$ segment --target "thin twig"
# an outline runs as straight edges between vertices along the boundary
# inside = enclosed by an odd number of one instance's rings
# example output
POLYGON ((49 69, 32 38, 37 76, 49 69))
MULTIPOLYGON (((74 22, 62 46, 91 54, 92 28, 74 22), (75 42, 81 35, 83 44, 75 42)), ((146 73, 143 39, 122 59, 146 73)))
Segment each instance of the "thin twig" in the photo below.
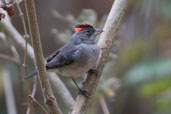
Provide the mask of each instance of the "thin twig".
POLYGON ((98 75, 93 73, 89 74, 88 74, 87 78, 84 83, 83 85, 83 89, 89 92, 92 95, 88 98, 83 97, 85 96, 79 95, 77 96, 76 103, 73 110, 71 114, 87 114, 88 110, 89 109, 91 105, 93 100, 92 99, 97 87, 98 81, 99 83, 100 76, 103 70, 105 62, 108 57, 113 42, 116 34, 116 32, 120 24, 121 20, 123 16, 129 0, 115 0, 115 1, 110 12, 103 30, 105 30, 104 31, 101 36, 99 40, 98 45, 100 48, 101 49, 98 61, 96 67, 97 72, 98 70, 98 75))
MULTIPOLYGON (((23 25, 24 32, 25 36, 24 34, 25 38, 24 36, 25 40, 25 44, 24 57, 24 65, 23 63, 25 75, 29 74, 27 72, 27 49, 28 45, 27 47, 28 41, 28 37, 29 39, 27 30, 26 25, 26 24, 23 12, 22 12, 19 1, 18 0, 14 0, 16 1, 17 8, 19 12, 20 17, 23 25)), ((33 110, 32 102, 30 100, 29 102, 29 106, 27 110, 27 114, 32 114, 33 110)), ((26 83, 28 94, 29 96, 31 94, 30 81, 31 80, 27 80, 26 83)))
POLYGON ((43 114, 48 114, 48 113, 44 108, 35 98, 30 95, 29 94, 29 98, 39 107, 40 107, 40 109, 45 113, 43 114))
POLYGON ((99 97, 99 101, 102 108, 104 114, 110 114, 105 100, 104 95, 100 94, 99 97))
POLYGON ((8 60, 17 64, 18 64, 18 60, 14 58, 4 54, 0 53, 0 58, 7 60, 8 60))
POLYGON ((25 75, 27 75, 27 64, 26 66, 27 58, 27 48, 28 40, 29 36, 27 31, 26 24, 25 20, 24 15, 19 4, 18 0, 16 0, 16 3, 19 13, 23 26, 24 32, 25 36, 24 34, 25 38, 24 36, 25 40, 25 48, 24 59, 24 63, 25 75))
POLYGON ((45 102, 48 107, 49 110, 51 114, 60 114, 62 113, 57 103, 55 96, 53 94, 49 81, 48 77, 46 75, 45 64, 42 51, 42 47, 41 45, 39 29, 37 19, 35 7, 34 0, 26 0, 25 3, 27 15, 28 17, 29 27, 31 35, 33 47, 35 55, 36 65, 38 72, 39 75, 38 76, 40 82, 41 88, 44 98, 45 102))
MULTIPOLYGON (((29 96, 30 99, 39 107, 40 107, 40 108, 45 114, 49 114, 48 113, 40 103, 36 100, 34 96, 35 96, 37 85, 37 83, 35 82, 35 83, 32 90, 32 94, 30 95, 29 96)), ((38 81, 37 80, 37 77, 36 80, 33 81, 38 81)))

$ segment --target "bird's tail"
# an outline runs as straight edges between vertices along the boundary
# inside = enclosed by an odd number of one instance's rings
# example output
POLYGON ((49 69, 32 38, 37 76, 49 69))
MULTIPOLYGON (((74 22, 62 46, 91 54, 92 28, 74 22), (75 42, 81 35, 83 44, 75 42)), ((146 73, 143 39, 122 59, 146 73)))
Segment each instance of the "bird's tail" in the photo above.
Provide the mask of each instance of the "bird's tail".
POLYGON ((35 71, 25 76, 24 79, 27 79, 32 77, 38 75, 37 71, 35 71))

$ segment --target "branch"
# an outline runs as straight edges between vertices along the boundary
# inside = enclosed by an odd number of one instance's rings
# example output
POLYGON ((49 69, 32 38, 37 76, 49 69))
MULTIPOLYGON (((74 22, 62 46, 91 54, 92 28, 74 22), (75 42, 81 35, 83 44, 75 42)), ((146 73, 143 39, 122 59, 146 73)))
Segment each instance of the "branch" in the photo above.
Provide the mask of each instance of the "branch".
POLYGON ((89 92, 92 95, 88 98, 83 97, 85 96, 79 95, 77 96, 76 103, 73 110, 71 114, 87 114, 88 110, 90 107, 93 100, 91 99, 94 97, 92 97, 95 93, 97 87, 98 81, 99 83, 100 76, 103 70, 104 66, 105 63, 108 56, 114 40, 116 33, 117 30, 120 24, 122 18, 124 14, 126 8, 128 4, 128 0, 115 0, 115 1, 110 12, 105 25, 104 27, 104 31, 106 32, 102 33, 102 34, 99 40, 98 45, 99 46, 101 50, 98 61, 96 66, 97 72, 98 70, 98 75, 94 74, 96 73, 88 74, 87 78, 83 84, 83 89, 89 92))
POLYGON ((17 114, 16 108, 14 95, 12 85, 10 76, 9 72, 5 69, 3 72, 2 76, 3 80, 2 78, 3 82, 3 85, 5 93, 5 97, 6 101, 7 109, 8 114, 17 114))
POLYGON ((29 27, 31 35, 33 47, 35 55, 36 65, 38 72, 39 75, 38 76, 40 82, 41 88, 44 98, 45 102, 48 107, 49 110, 51 114, 60 114, 62 113, 56 101, 56 99, 53 94, 49 81, 48 77, 46 75, 45 64, 42 51, 42 46, 41 46, 39 30, 38 26, 36 13, 35 8, 34 0, 26 0, 25 3, 27 15, 28 17, 29 27))
POLYGON ((44 108, 35 98, 30 95, 29 94, 29 98, 39 107, 40 107, 40 109, 45 113, 43 114, 48 114, 48 113, 44 108))
MULTIPOLYGON (((69 108, 74 106, 75 102, 73 98, 68 90, 64 84, 59 78, 56 74, 57 73, 48 73, 48 77, 49 75, 50 80, 55 87, 56 90, 63 99, 64 103, 69 107, 69 108), (69 102, 70 100, 70 104, 66 104, 67 103, 67 99, 66 101, 67 98, 69 102), (58 87, 56 85, 57 83, 58 87), (61 91, 62 90, 64 91, 61 91), (60 91, 62 92, 59 92, 60 91)), ((6 18, 2 20, 2 23, 7 31, 8 31, 19 46, 23 49, 25 48, 25 41, 23 37, 21 35, 15 28, 12 24, 8 15, 5 17, 6 18)), ((34 61, 35 59, 33 49, 31 45, 30 44, 26 44, 29 46, 27 46, 28 50, 28 56, 34 61)))
POLYGON ((5 55, 1 53, 0 54, 0 58, 3 59, 8 60, 17 64, 18 64, 18 60, 17 59, 7 55, 5 55))
MULTIPOLYGON (((24 34, 25 38, 25 43, 24 58, 24 65, 23 63, 24 71, 25 75, 29 74, 27 72, 27 51, 28 37, 29 39, 27 31, 26 24, 23 12, 22 12, 19 1, 18 0, 14 0, 16 1, 16 3, 19 13, 22 23, 24 31, 25 36, 24 34)), ((27 114, 32 114, 33 110, 33 106, 31 100, 29 100, 29 105, 27 110, 27 114)), ((30 96, 31 92, 30 82, 28 79, 26 82, 27 91, 30 96)))

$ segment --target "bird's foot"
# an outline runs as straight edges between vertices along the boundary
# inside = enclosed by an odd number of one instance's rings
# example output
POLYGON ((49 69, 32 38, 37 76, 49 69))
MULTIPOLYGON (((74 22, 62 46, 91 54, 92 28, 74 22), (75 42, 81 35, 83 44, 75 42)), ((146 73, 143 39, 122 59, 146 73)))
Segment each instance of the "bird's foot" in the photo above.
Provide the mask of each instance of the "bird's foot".
POLYGON ((95 69, 91 69, 87 72, 90 73, 96 73, 94 74, 98 75, 98 71, 95 69))
POLYGON ((87 98, 90 96, 89 92, 86 91, 82 89, 79 89, 78 94, 82 95, 87 98))

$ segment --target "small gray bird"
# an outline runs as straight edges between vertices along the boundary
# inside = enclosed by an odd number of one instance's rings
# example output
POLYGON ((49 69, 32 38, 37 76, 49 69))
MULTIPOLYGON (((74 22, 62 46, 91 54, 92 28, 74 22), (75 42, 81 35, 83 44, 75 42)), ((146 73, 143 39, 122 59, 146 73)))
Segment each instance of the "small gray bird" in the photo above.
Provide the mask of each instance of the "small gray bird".
MULTIPOLYGON (((93 68, 97 61, 99 54, 100 51, 99 48, 95 42, 95 37, 103 31, 102 29, 94 29, 94 27, 88 24, 80 24, 82 25, 77 25, 75 28, 75 32, 70 39, 68 43, 67 43, 62 47, 58 50, 51 54, 46 60, 47 61, 46 66, 46 70, 49 72, 55 72, 63 76, 66 76, 72 78, 72 79, 76 85, 80 93, 85 96, 88 96, 86 91, 83 90, 79 87, 74 79, 75 78, 84 74, 90 71, 97 72, 93 68)), ((25 79, 29 78, 38 74, 37 71, 34 71, 26 76, 25 79)))

